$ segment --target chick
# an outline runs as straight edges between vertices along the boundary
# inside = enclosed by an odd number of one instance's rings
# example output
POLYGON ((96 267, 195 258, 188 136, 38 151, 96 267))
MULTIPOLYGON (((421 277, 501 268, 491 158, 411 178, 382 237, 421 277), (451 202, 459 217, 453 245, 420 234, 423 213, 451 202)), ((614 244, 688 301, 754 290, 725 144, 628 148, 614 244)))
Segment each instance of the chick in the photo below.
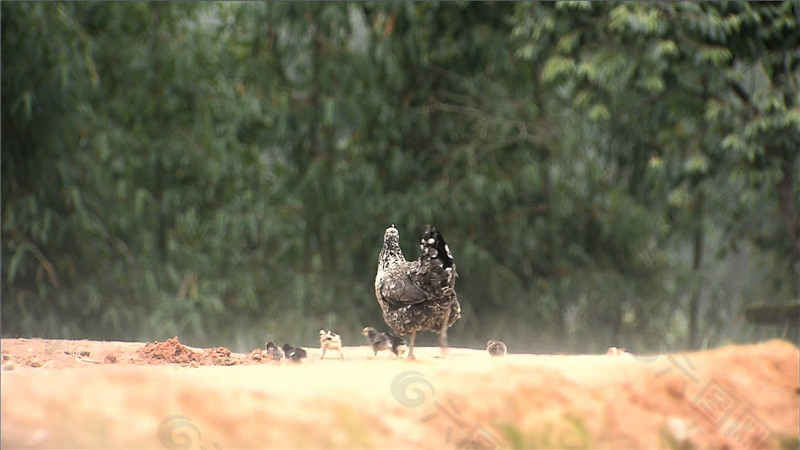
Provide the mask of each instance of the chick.
POLYGON ((507 351, 507 347, 503 342, 495 340, 489 340, 487 344, 487 350, 491 356, 496 357, 501 357, 506 355, 507 351))
POLYGON ((375 357, 379 351, 386 350, 391 348, 391 343, 386 333, 379 332, 375 329, 371 327, 366 327, 362 330, 362 334, 366 337, 368 342, 371 346, 374 352, 375 357))
POLYGON ((377 331, 374 327, 367 327, 363 329, 362 334, 366 337, 374 352, 374 357, 380 351, 389 349, 398 357, 404 353, 408 349, 404 338, 389 333, 377 331))
POLYGON ((403 337, 392 334, 393 333, 386 332, 385 334, 388 336, 391 343, 391 350, 395 355, 399 357, 399 356, 404 354, 408 348, 406 342, 406 341, 403 337))
POLYGON ((282 349, 287 359, 291 360, 292 362, 299 363, 302 359, 307 357, 307 352, 303 349, 299 347, 293 347, 287 343, 283 345, 282 349))
POLYGON ((320 346, 322 350, 322 355, 319 359, 323 359, 325 354, 328 349, 338 351, 340 355, 341 359, 344 359, 343 355, 341 351, 342 342, 340 336, 332 331, 320 330, 319 334, 320 336, 320 346))
POLYGON ((275 345, 272 341, 268 341, 265 345, 266 350, 271 359, 275 361, 280 361, 283 357, 283 351, 275 345))
POLYGON ((610 347, 607 351, 606 355, 619 356, 632 356, 632 354, 626 351, 625 350, 624 348, 610 347))

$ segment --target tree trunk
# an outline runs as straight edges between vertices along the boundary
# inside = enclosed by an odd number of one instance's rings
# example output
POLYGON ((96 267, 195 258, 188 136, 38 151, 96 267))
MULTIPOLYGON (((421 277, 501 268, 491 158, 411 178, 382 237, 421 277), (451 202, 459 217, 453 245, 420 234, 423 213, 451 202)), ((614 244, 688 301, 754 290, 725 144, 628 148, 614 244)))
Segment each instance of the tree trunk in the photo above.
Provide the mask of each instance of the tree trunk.
MULTIPOLYGON (((776 186, 779 210, 790 245, 788 267, 791 277, 791 291, 795 298, 800 298, 800 198, 798 198, 798 177, 800 177, 800 160, 795 156, 794 160, 788 157, 783 161, 782 174, 783 178, 776 186)), ((790 155, 792 151, 788 151, 783 154, 790 155)))
POLYGON ((702 188, 697 189, 697 199, 694 206, 694 225, 692 279, 693 281, 691 297, 689 303, 689 323, 688 348, 693 349, 698 348, 699 336, 699 318, 701 307, 701 302, 703 283, 703 277, 701 272, 703 260, 704 232, 703 221, 704 197, 702 188))
MULTIPOLYGON (((165 173, 161 153, 163 149, 160 144, 150 150, 156 152, 154 174, 153 198, 158 202, 157 217, 156 243, 158 255, 162 263, 166 262, 168 249, 167 238, 167 216, 164 204, 164 183, 165 173)), ((151 6, 152 10, 152 31, 151 48, 153 60, 153 76, 150 87, 151 94, 156 98, 162 94, 160 69, 161 65, 159 29, 160 25, 159 4, 154 2, 151 6)), ((161 108, 156 108, 154 112, 154 123, 161 127, 165 122, 161 108)), ((152 142, 160 143, 159 136, 151 136, 152 142)))

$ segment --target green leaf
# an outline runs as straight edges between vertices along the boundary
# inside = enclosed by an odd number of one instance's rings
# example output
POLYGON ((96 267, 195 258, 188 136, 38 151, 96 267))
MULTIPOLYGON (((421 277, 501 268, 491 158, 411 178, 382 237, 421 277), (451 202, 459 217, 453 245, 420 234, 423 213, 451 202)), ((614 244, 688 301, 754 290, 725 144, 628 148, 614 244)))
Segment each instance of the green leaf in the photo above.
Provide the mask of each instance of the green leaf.
POLYGON ((723 139, 721 143, 721 148, 728 150, 732 150, 738 152, 743 152, 745 149, 745 144, 741 137, 737 134, 730 134, 723 139))
POLYGON ((684 164, 684 168, 685 172, 690 173, 696 173, 703 174, 707 173, 709 169, 709 165, 708 160, 704 154, 696 154, 689 157, 684 164))
POLYGON ((151 198, 151 196, 149 192, 143 188, 139 188, 135 191, 134 206, 134 213, 136 216, 140 216, 144 213, 146 205, 151 198))
POLYGON ((679 50, 677 44, 672 40, 658 40, 653 49, 653 55, 655 59, 659 59, 664 58, 670 56, 675 56, 679 54, 679 50))
POLYGON ((733 56, 731 50, 722 46, 701 46, 697 55, 698 62, 703 63, 710 63, 716 66, 720 66, 729 62, 733 56))
POLYGON ((665 83, 663 79, 660 75, 653 74, 649 76, 643 80, 643 86, 646 91, 656 93, 664 91, 665 87, 665 83))
POLYGON ((593 121, 605 120, 610 119, 611 115, 607 107, 603 104, 594 104, 587 114, 588 118, 593 121))
POLYGON ((14 253, 10 259, 7 270, 7 281, 10 285, 15 281, 17 273, 25 255, 29 249, 29 244, 24 243, 19 245, 14 253))
POLYGON ((575 71, 575 63, 573 58, 568 58, 559 56, 555 56, 548 59, 542 71, 542 79, 547 82, 552 82, 557 78, 571 74, 575 71))

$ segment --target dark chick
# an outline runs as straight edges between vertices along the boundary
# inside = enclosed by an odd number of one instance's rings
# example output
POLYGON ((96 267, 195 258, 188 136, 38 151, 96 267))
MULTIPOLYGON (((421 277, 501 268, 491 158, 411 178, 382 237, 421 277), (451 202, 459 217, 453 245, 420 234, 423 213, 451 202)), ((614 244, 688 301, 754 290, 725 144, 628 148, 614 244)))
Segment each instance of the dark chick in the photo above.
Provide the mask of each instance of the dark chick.
POLYGON ((379 255, 375 286, 376 298, 382 310, 384 320, 394 333, 401 335, 410 335, 410 341, 408 359, 414 359, 414 342, 417 331, 428 330, 439 333, 439 344, 444 355, 447 349, 447 328, 460 318, 460 306, 454 288, 456 277, 456 266, 449 249, 441 233, 429 225, 425 225, 420 242, 420 255, 418 259, 411 261, 406 260, 399 245, 399 232, 392 224, 385 232, 383 245, 379 255))
POLYGON ((487 350, 490 355, 494 357, 498 357, 505 356, 507 352, 507 347, 503 342, 495 340, 489 340, 487 344, 487 350))
POLYGON ((385 333, 377 331, 375 328, 369 327, 363 328, 362 334, 366 337, 368 342, 372 348, 374 352, 375 357, 379 351, 386 350, 391 348, 391 343, 388 337, 385 333))
POLYGON ((389 333, 377 331, 374 327, 367 327, 363 329, 362 333, 367 339, 374 352, 375 357, 379 351, 390 350, 398 357, 406 351, 406 342, 404 338, 389 333))
POLYGON ((282 348, 285 355, 287 359, 291 360, 293 362, 301 362, 302 359, 307 357, 307 352, 303 349, 299 347, 292 347, 289 343, 285 343, 282 348))
POLYGON ((405 339, 401 336, 397 336, 391 333, 384 333, 388 336, 391 343, 391 351, 398 357, 406 352, 407 348, 407 344, 405 339))
POLYGON ((276 361, 280 361, 283 356, 283 351, 279 348, 271 341, 268 341, 265 346, 267 352, 270 356, 272 360, 276 361))

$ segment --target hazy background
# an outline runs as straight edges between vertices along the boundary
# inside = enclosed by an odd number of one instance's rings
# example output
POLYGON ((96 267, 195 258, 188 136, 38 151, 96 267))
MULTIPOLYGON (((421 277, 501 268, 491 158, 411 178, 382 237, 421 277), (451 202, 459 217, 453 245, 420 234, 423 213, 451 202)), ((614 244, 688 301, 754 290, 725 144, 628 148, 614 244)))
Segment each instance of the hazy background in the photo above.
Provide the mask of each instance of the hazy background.
POLYGON ((506 341, 511 351, 601 352, 613 344, 634 351, 694 348, 780 336, 782 327, 749 325, 742 317, 746 305, 792 301, 800 297, 800 114, 797 101, 800 79, 800 14, 797 3, 241 3, 2 3, 2 335, 152 341, 178 335, 183 343, 248 351, 270 339, 314 346, 319 328, 333 328, 350 344, 361 344, 363 326, 385 327, 372 287, 384 229, 396 223, 407 258, 417 257, 417 236, 428 221, 441 229, 454 254, 460 276, 456 286, 464 313, 449 335, 452 346, 483 346, 489 337, 506 341))

